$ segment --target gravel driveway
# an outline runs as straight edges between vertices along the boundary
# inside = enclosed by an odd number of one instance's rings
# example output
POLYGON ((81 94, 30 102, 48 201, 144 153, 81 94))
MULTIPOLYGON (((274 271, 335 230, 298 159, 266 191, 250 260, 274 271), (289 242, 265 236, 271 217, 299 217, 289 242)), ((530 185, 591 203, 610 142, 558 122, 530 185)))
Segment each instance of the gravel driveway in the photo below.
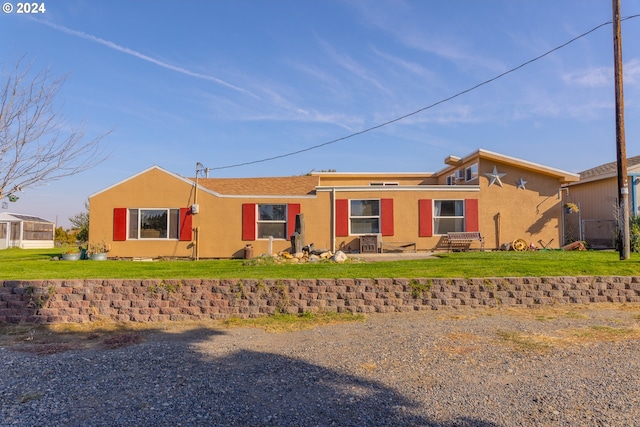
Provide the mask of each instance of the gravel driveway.
POLYGON ((6 426, 434 426, 640 426, 640 363, 639 330, 640 306, 557 307, 538 311, 530 309, 492 310, 469 309, 401 314, 375 314, 362 321, 319 327, 312 330, 286 333, 271 333, 252 328, 199 327, 191 330, 172 325, 165 330, 142 333, 143 342, 114 350, 94 349, 74 350, 42 356, 16 351, 16 347, 0 347, 0 361, 3 371, 0 381, 0 424, 6 426))

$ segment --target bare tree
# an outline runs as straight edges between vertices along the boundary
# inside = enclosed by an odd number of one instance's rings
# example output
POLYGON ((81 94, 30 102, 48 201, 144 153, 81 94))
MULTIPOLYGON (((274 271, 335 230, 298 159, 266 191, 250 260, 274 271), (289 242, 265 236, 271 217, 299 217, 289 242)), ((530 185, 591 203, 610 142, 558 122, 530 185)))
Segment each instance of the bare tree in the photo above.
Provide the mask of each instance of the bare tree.
POLYGON ((86 128, 82 125, 74 128, 56 107, 56 97, 68 76, 55 77, 49 69, 33 72, 31 64, 25 65, 23 56, 8 72, 3 66, 2 73, 2 85, 0 95, 0 199, 14 192, 76 174, 91 168, 105 160, 101 146, 101 140, 110 132, 90 140, 86 140, 86 128))
POLYGON ((89 224, 90 220, 89 213, 89 202, 88 200, 84 202, 85 211, 76 214, 68 218, 72 226, 78 230, 77 236, 77 240, 81 242, 87 242, 89 235, 89 224))

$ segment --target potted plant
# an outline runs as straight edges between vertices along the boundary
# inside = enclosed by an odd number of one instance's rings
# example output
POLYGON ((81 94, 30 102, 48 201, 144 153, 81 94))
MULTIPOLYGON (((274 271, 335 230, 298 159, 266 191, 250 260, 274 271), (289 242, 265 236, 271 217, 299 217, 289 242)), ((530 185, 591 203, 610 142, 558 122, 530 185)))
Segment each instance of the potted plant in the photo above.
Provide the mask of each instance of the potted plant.
POLYGON ((574 203, 569 202, 564 204, 564 208, 565 208, 567 213, 575 213, 579 212, 579 206, 574 203))
POLYGON ((89 258, 92 260, 107 260, 107 253, 109 250, 108 246, 103 239, 101 242, 93 242, 89 244, 88 248, 89 258))
POLYGON ((62 260, 69 261, 76 261, 80 259, 80 255, 81 255, 78 249, 79 248, 70 248, 70 249, 63 253, 61 257, 62 260))

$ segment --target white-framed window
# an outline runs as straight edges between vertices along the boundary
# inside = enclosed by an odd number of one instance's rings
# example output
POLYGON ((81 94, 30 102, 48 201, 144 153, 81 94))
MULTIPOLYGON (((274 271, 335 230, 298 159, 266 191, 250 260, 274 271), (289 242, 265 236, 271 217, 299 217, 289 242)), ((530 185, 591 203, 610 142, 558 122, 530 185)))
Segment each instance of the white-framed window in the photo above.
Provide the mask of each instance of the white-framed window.
POLYGON ((257 239, 267 239, 272 236, 275 239, 287 239, 287 204, 260 204, 256 206, 258 210, 257 223, 257 239))
POLYGON ((443 235, 449 232, 458 232, 465 231, 464 200, 434 200, 433 218, 434 224, 433 233, 436 235, 443 235))
POLYGON ((380 200, 378 199, 364 200, 354 199, 350 201, 349 221, 350 225, 350 234, 354 235, 375 234, 380 233, 381 228, 380 225, 380 200))
POLYGON ((180 209, 158 208, 147 209, 141 208, 139 209, 128 209, 128 239, 178 239, 179 235, 178 224, 179 226, 180 209))
POLYGON ((478 166, 477 162, 465 169, 465 181, 471 181, 477 179, 479 175, 478 166))
POLYGON ((456 181, 455 174, 452 174, 446 177, 446 185, 455 185, 455 179, 456 181))

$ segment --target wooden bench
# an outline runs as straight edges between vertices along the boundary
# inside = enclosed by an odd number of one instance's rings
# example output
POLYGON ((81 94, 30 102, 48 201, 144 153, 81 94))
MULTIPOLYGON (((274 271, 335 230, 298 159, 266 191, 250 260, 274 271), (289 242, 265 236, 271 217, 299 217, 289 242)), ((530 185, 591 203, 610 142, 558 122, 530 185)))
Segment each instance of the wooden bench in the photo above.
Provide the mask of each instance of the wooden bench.
POLYGON ((415 254, 417 251, 417 244, 414 242, 390 242, 380 241, 380 251, 381 253, 392 251, 399 251, 403 252, 412 249, 415 254))
POLYGON ((449 252, 456 246, 460 247, 463 246, 467 247, 474 241, 479 241, 481 245, 481 250, 484 251, 484 239, 480 232, 448 232, 447 237, 449 252))

